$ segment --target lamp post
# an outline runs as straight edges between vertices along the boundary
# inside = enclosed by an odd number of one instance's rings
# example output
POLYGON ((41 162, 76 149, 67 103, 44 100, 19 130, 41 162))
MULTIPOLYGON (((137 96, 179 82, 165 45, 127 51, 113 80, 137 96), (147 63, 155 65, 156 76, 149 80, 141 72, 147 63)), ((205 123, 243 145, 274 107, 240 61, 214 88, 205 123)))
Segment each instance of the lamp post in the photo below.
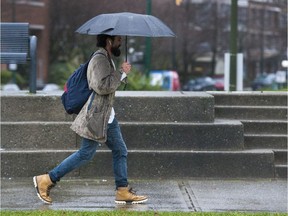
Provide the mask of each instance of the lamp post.
POLYGON ((237 62, 237 19, 237 0, 231 0, 231 11, 230 30, 231 28, 230 35, 230 83, 229 90, 231 91, 235 91, 236 89, 236 80, 237 62))

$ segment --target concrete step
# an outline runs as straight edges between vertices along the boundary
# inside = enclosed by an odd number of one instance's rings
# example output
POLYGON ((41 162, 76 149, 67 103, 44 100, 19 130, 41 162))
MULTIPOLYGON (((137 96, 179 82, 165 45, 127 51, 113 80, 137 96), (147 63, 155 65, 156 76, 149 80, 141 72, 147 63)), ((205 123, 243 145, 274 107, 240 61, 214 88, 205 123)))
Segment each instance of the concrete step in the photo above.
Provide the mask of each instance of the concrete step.
MULTIPOLYGON (((143 150, 147 149, 152 150, 202 150, 206 149, 223 150, 240 150, 244 148, 243 124, 238 121, 217 121, 213 123, 178 123, 134 122, 120 122, 121 129, 126 143, 129 149, 134 149, 143 150)), ((32 149, 74 149, 79 147, 80 139, 70 128, 71 122, 1 122, 1 131, 2 137, 1 148, 6 149, 17 149, 22 148, 23 150, 32 149)))
MULTIPOLYGON (((129 178, 166 178, 199 177, 226 178, 274 178, 274 156, 273 151, 269 150, 221 151, 177 151, 133 150, 128 152, 128 172, 129 178)), ((0 151, 1 157, 1 177, 29 177, 45 173, 53 168, 60 162, 73 152, 72 150, 33 150, 28 151, 18 150, 11 151, 4 150, 0 151)), ((90 177, 112 177, 112 159, 110 151, 98 149, 96 156, 91 162, 71 174, 85 178, 90 177)))
POLYGON ((277 134, 282 135, 287 134, 287 124, 288 122, 284 120, 241 120, 244 126, 244 133, 247 134, 277 134))
MULTIPOLYGON (((285 176, 285 166, 287 175, 287 166, 281 162, 281 156, 272 150, 287 150, 287 133, 284 132, 286 127, 283 122, 287 122, 287 93, 230 93, 162 92, 137 92, 121 91, 116 93, 115 110, 123 132, 129 151, 129 176, 136 178, 149 177, 162 178, 173 177, 250 178, 273 178, 277 176, 285 176), (213 121, 215 116, 224 120, 213 121), (252 149, 243 150, 245 140, 245 147, 252 149), (215 112, 213 94, 215 97, 215 112), (238 121, 243 121, 244 126, 238 121)), ((1 172, 3 177, 20 177, 37 175, 50 170, 79 147, 80 139, 69 127, 75 116, 65 114, 60 98, 62 92, 55 94, 39 93, 32 95, 25 93, 1 93, 1 163, 1 172)), ((99 150, 96 158, 92 162, 72 173, 71 176, 112 176, 111 153, 104 148, 99 150)))
POLYGON ((206 93, 188 92, 165 92, 161 91, 147 92, 143 91, 139 92, 131 91, 119 91, 116 93, 115 108, 117 117, 120 121, 145 122, 214 122, 214 97, 206 93))
POLYGON ((287 106, 287 99, 288 93, 286 92, 208 92, 215 97, 215 105, 219 106, 220 105, 241 106, 287 106))
POLYGON ((274 158, 275 162, 275 165, 288 165, 287 157, 288 155, 288 150, 286 149, 275 149, 273 150, 275 159, 274 158))
POLYGON ((73 115, 69 115, 65 113, 60 97, 60 94, 53 95, 43 94, 29 94, 25 92, 20 93, 16 94, 12 94, 1 92, 1 122, 12 121, 17 121, 15 122, 24 121, 73 121, 73 115))
POLYGON ((285 149, 275 149, 273 150, 274 154, 274 160, 275 172, 275 176, 276 178, 280 178, 287 179, 288 178, 287 174, 288 166, 287 156, 288 152, 287 148, 285 149))
MULTIPOLYGON (((214 97, 204 92, 169 92, 159 91, 155 92, 151 91, 147 92, 143 91, 120 91, 116 93, 115 105, 114 107, 117 115, 121 121, 126 121, 177 122, 214 122, 214 97)), ((24 92, 16 94, 8 94, 10 93, 1 94, 1 110, 2 122, 11 121, 17 122, 22 121, 72 121, 75 116, 66 114, 65 113, 60 97, 62 92, 50 94, 40 93, 33 95, 24 92)))
POLYGON ((224 119, 228 119, 247 120, 278 120, 287 120, 287 106, 239 106, 215 105, 215 118, 224 119))
POLYGON ((281 135, 275 134, 277 135, 271 134, 248 134, 250 135, 245 134, 244 137, 245 148, 250 149, 287 149, 288 146, 287 141, 287 135, 281 135))
POLYGON ((216 121, 213 123, 153 123, 149 122, 145 123, 129 122, 123 122, 121 128, 126 142, 130 149, 147 149, 151 150, 155 149, 178 150, 203 150, 207 149, 222 150, 237 150, 244 148, 243 129, 243 125, 238 121, 216 121))
POLYGON ((21 149, 25 150, 30 149, 73 149, 77 148, 77 135, 70 128, 72 122, 1 122, 1 149, 21 149))
POLYGON ((275 165, 275 176, 276 178, 280 178, 287 179, 288 177, 287 175, 288 165, 275 165))

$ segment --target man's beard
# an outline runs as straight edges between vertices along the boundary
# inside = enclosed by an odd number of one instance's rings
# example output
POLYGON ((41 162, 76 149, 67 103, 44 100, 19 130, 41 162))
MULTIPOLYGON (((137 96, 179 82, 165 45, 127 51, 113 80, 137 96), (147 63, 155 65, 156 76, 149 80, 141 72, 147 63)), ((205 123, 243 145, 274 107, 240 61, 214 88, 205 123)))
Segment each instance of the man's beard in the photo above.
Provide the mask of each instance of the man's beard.
POLYGON ((113 47, 111 48, 111 52, 115 57, 119 57, 121 54, 121 52, 120 47, 113 47))

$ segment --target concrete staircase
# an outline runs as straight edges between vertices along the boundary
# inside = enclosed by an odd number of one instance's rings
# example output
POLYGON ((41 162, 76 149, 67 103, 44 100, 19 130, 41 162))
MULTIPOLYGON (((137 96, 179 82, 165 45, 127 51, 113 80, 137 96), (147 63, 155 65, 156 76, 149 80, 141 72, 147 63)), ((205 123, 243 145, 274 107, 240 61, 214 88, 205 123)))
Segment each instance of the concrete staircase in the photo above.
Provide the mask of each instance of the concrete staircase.
POLYGON ((274 161, 275 177, 280 178, 287 178, 287 171, 288 167, 287 160, 288 149, 287 138, 287 93, 263 93, 259 92, 249 93, 221 93, 215 92, 211 94, 215 97, 215 115, 217 119, 229 119, 240 120, 244 126, 244 145, 245 149, 259 149, 272 150, 274 154, 274 161))
MULTIPOLYGON (((277 105, 277 117, 273 117, 268 107, 262 108, 258 105, 259 110, 264 109, 269 112, 260 111, 266 115, 264 119, 257 120, 256 116, 257 112, 248 114, 246 108, 256 104, 248 105, 247 98, 245 104, 229 104, 229 94, 223 94, 223 104, 221 94, 216 93, 176 92, 122 92, 118 92, 115 104, 117 118, 121 125, 123 135, 129 150, 128 160, 129 178, 171 178, 182 177, 241 178, 271 178, 283 176, 283 169, 278 168, 283 161, 287 161, 284 156, 285 150, 284 142, 287 137, 284 132, 287 125, 286 107, 283 102, 277 105), (259 147, 260 143, 256 139, 268 131, 271 133, 269 127, 281 137, 270 136, 267 140, 274 138, 282 141, 277 143, 277 148, 268 148, 269 140, 265 148, 259 147), (242 118, 236 118, 230 113, 231 107, 234 114, 234 109, 243 110, 237 116, 242 118), (262 127, 262 133, 254 126, 254 122, 262 127), (272 125, 278 125, 282 133, 272 125)), ((79 147, 81 139, 69 128, 75 116, 65 114, 60 98, 61 92, 48 95, 40 92, 33 96, 27 93, 9 94, 1 92, 1 177, 27 177, 40 174, 50 170, 79 147)), ((97 151, 96 157, 89 164, 74 171, 68 176, 79 177, 95 177, 99 178, 112 177, 112 159, 110 151, 103 145, 97 151)), ((266 100, 271 100, 270 95, 266 100)))

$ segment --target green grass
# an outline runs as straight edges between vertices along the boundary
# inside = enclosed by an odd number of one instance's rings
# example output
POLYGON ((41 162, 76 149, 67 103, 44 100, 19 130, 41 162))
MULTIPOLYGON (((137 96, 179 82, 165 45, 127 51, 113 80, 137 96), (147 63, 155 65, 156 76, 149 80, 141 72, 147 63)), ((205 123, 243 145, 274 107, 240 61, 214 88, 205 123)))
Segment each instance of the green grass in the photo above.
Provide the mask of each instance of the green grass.
POLYGON ((225 212, 221 213, 207 212, 192 213, 188 212, 167 212, 147 211, 143 212, 129 211, 123 211, 125 210, 119 211, 89 211, 91 212, 83 211, 56 211, 50 210, 42 211, 38 210, 36 211, 0 211, 0 215, 3 216, 17 216, 21 215, 34 216, 88 216, 96 215, 99 216, 186 216, 190 215, 201 216, 252 216, 284 216, 288 215, 285 213, 255 213, 235 212, 225 212))

